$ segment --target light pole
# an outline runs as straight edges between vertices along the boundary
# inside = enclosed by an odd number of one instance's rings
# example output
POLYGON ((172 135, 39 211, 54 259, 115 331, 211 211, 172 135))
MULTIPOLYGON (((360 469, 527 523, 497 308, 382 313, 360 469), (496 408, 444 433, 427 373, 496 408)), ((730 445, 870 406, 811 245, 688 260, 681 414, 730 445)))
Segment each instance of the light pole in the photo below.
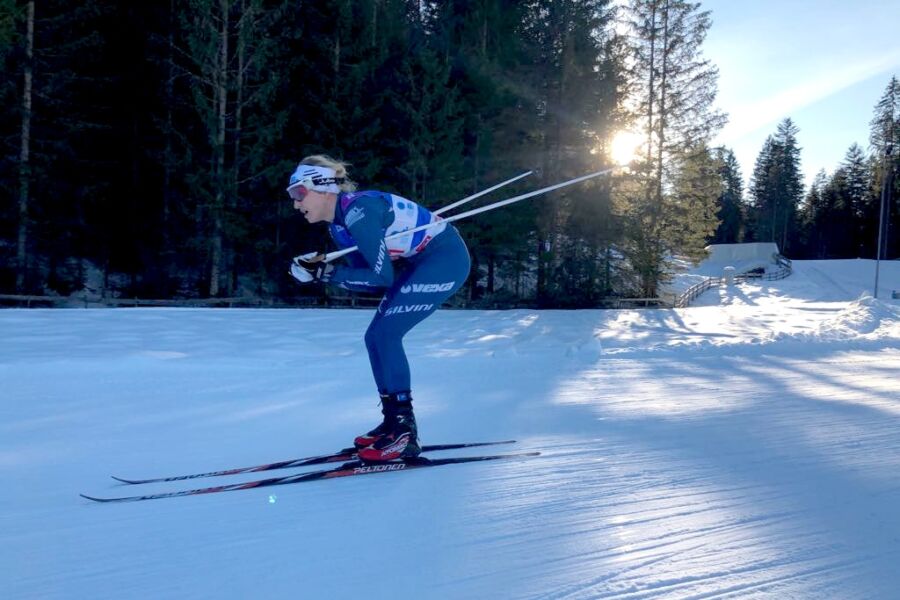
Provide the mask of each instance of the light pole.
POLYGON ((885 150, 885 167, 883 184, 880 202, 879 219, 878 244, 876 255, 875 286, 874 291, 874 298, 878 299, 878 290, 880 267, 880 262, 882 255, 883 247, 887 245, 887 234, 886 230, 889 220, 891 201, 891 195, 893 186, 894 166, 891 159, 892 149, 892 144, 889 143, 885 150))

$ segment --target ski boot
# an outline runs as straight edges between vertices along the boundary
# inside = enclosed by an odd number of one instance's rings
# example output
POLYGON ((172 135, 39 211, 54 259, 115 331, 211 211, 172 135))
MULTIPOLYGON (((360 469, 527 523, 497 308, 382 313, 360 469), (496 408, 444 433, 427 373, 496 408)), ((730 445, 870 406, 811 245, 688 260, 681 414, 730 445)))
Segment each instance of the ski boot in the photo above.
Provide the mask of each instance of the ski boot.
POLYGON ((383 412, 385 416, 384 422, 365 436, 360 436, 357 440, 362 438, 375 439, 369 445, 358 450, 358 458, 364 462, 384 462, 398 459, 415 458, 422 452, 418 443, 417 427, 409 393, 402 392, 382 397, 383 412))
POLYGON ((354 440, 354 445, 357 450, 370 446, 387 434, 392 428, 397 409, 397 404, 396 395, 384 394, 380 394, 383 418, 382 422, 377 426, 365 434, 357 436, 354 440))

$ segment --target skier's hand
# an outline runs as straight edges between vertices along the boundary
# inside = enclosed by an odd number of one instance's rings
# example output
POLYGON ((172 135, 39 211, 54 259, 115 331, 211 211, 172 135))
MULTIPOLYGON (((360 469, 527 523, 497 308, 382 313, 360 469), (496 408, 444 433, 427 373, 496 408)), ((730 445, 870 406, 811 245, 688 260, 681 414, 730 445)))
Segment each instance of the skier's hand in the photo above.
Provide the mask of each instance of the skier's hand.
POLYGON ((308 253, 294 258, 290 270, 291 275, 301 283, 309 283, 323 281, 327 281, 334 268, 334 266, 324 261, 325 253, 308 253))

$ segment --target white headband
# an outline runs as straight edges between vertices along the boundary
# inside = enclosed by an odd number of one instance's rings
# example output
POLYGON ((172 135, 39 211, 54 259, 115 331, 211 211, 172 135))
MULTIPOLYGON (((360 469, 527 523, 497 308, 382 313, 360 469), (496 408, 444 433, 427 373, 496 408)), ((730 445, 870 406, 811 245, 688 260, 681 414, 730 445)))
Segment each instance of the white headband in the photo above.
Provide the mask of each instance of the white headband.
POLYGON ((335 170, 328 167, 311 165, 306 165, 301 163, 297 167, 295 171, 290 177, 288 189, 289 190, 296 186, 300 185, 316 191, 324 192, 339 193, 340 189, 339 184, 343 183, 346 179, 337 177, 335 170))

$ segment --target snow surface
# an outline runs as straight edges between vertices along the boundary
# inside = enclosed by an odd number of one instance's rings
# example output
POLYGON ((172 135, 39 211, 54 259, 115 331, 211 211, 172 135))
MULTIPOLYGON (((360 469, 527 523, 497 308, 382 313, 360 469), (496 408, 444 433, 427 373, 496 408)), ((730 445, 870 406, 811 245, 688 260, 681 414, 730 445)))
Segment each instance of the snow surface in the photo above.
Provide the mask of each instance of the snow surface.
MULTIPOLYGON (((512 462, 472 464, 141 503, 98 505, 79 498, 78 492, 114 496, 256 479, 260 474, 133 487, 116 484, 107 475, 149 477, 251 465, 336 450, 376 423, 377 406, 361 336, 372 314, 369 310, 83 309, 0 311, 0 478, 0 598, 16 598, 780 598, 899 598, 900 584, 900 302, 869 297, 874 265, 869 261, 796 261, 791 278, 709 290, 689 309, 632 311, 440 311, 407 336, 421 434, 425 444, 518 438, 509 451, 541 451, 542 457, 512 462)), ((884 289, 900 288, 900 263, 882 263, 884 289)))

